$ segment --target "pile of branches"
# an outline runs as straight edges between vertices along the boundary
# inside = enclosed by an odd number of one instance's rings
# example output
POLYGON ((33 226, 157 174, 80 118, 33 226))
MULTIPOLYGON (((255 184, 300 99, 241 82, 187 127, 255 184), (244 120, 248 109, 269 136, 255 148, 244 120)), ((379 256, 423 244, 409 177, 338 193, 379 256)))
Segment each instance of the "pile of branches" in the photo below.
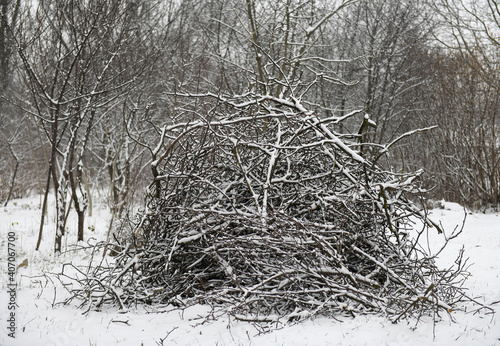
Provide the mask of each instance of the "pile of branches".
MULTIPOLYGON (((383 147, 363 143, 363 132, 345 135, 335 131, 339 124, 361 113, 353 112, 342 117, 321 117, 305 109, 298 100, 276 98, 251 94, 225 99, 219 95, 196 95, 202 107, 186 111, 187 121, 165 126, 161 131, 161 139, 153 154, 152 170, 155 178, 151 186, 147 209, 129 223, 128 236, 105 246, 113 249, 113 256, 70 275, 68 269, 62 274, 75 280, 71 296, 91 308, 107 304, 116 304, 123 308, 139 303, 184 305, 203 303, 221 306, 238 319, 256 321, 295 320, 314 315, 331 315, 365 313, 382 313, 396 321, 409 315, 450 311, 462 297, 461 281, 464 261, 458 260, 456 268, 441 270, 435 265, 434 258, 419 245, 419 238, 428 231, 443 232, 409 197, 421 193, 415 182, 421 172, 410 174, 397 174, 384 169, 377 163, 395 142, 383 147), (369 162, 360 153, 367 147, 378 149, 369 162), (210 109, 201 116, 199 109, 210 109)), ((363 124, 371 121, 364 116, 363 124)))

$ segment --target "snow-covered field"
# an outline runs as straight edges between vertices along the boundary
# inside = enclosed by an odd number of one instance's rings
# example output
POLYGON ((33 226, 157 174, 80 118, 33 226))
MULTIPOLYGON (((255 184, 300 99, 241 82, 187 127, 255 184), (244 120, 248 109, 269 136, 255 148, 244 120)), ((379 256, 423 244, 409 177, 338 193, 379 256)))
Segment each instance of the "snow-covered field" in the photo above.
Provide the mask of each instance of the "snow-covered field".
MULTIPOLYGON (((57 289, 42 273, 59 271, 62 262, 85 263, 87 258, 85 253, 68 252, 59 257, 53 256, 54 216, 50 211, 40 251, 34 250, 38 234, 40 207, 40 197, 11 201, 9 206, 0 208, 0 256, 1 260, 0 327, 0 345, 201 345, 420 345, 500 345, 500 326, 497 315, 483 311, 475 312, 478 306, 468 305, 466 311, 455 311, 434 324, 432 318, 425 318, 419 321, 411 320, 393 324, 385 318, 376 316, 359 316, 350 319, 316 318, 265 333, 252 324, 233 320, 224 315, 215 320, 210 319, 209 308, 202 306, 193 307, 183 311, 173 310, 162 313, 154 313, 142 307, 123 314, 111 308, 85 315, 75 305, 54 305, 65 297, 64 291, 56 281, 57 289), (12 269, 27 260, 28 265, 19 267, 14 275, 9 275, 9 262, 12 269), (13 292, 9 283, 10 278, 14 279, 18 286, 13 292), (9 257, 9 246, 12 253, 15 244, 15 256, 9 257), (9 236, 15 235, 15 242, 10 242, 9 236), (8 336, 15 328, 15 338, 8 336), (16 313, 12 319, 11 312, 16 313)), ((472 275, 466 283, 470 296, 498 310, 500 305, 500 215, 492 213, 488 214, 468 213, 463 233, 440 255, 439 262, 442 266, 451 266, 460 248, 464 246, 470 265, 469 271, 472 275)), ((91 217, 86 219, 86 237, 105 238, 109 217, 105 206, 97 204, 91 217)), ((449 232, 462 224, 464 210, 456 204, 444 203, 445 208, 432 210, 433 220, 440 220, 449 232)), ((69 214, 67 244, 74 244, 76 240, 74 215, 69 214)), ((438 248, 441 240, 430 234, 429 242, 432 248, 438 248)))

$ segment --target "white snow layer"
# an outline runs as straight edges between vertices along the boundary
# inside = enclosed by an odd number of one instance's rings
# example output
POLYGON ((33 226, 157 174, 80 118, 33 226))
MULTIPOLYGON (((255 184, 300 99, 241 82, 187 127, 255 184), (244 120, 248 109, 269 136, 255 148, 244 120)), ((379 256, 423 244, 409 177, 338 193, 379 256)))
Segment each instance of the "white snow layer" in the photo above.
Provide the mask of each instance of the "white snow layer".
MULTIPOLYGON (((98 312, 92 311, 86 316, 74 305, 52 305, 67 296, 60 283, 47 281, 42 272, 59 272, 63 263, 83 264, 88 262, 89 252, 68 252, 58 257, 53 255, 54 230, 54 216, 50 208, 41 248, 38 252, 34 250, 39 230, 40 197, 10 201, 9 206, 0 208, 0 257, 1 261, 0 326, 0 345, 106 345, 259 345, 464 345, 500 345, 500 328, 496 314, 475 311, 478 307, 470 304, 464 306, 464 311, 453 311, 450 316, 444 315, 435 325, 432 318, 424 318, 419 321, 407 320, 394 324, 380 316, 357 316, 353 318, 313 318, 294 325, 286 325, 268 333, 264 333, 251 323, 233 320, 224 315, 215 320, 210 320, 210 307, 197 306, 181 311, 166 307, 164 313, 153 313, 153 308, 141 307, 122 313, 116 308, 107 307, 98 312), (14 264, 18 266, 27 258, 29 265, 19 267, 15 277, 17 285, 14 310, 8 310, 10 299, 8 281, 8 242, 7 235, 10 231, 16 234, 16 252, 14 264), (9 337, 10 314, 15 311, 15 338, 9 337)), ((462 245, 469 260, 471 277, 466 283, 470 296, 498 311, 500 298, 500 215, 493 213, 486 214, 468 213, 464 231, 439 257, 439 264, 444 267, 451 266, 462 245)), ((99 240, 105 239, 109 217, 104 203, 95 205, 93 216, 86 218, 86 239, 93 237, 99 240)), ((456 204, 444 203, 444 209, 436 209, 432 211, 433 220, 440 220, 449 233, 462 224, 464 210, 456 204)), ((64 240, 63 251, 76 242, 76 216, 70 213, 67 235, 64 240)), ((431 233, 422 243, 434 250, 439 250, 443 236, 431 233)))

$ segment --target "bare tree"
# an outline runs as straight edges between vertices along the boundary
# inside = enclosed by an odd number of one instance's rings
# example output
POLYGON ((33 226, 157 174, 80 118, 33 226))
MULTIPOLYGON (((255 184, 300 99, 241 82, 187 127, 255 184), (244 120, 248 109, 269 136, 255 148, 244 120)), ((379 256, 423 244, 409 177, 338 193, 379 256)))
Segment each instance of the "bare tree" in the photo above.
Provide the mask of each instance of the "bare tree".
MULTIPOLYGON (((20 134, 20 129, 19 122, 13 121, 12 117, 19 118, 7 102, 9 86, 13 84, 14 77, 13 68, 13 59, 15 56, 15 46, 11 37, 18 31, 18 23, 21 10, 21 0, 16 1, 2 0, 0 3, 0 128, 1 134, 0 139, 1 151, 6 154, 9 152, 13 160, 13 169, 11 181, 1 186, 9 186, 6 196, 3 196, 5 191, 0 191, 0 199, 5 199, 5 205, 7 205, 12 195, 14 189, 20 163, 20 154, 15 147, 20 134)), ((3 163, 7 164, 12 162, 7 156, 2 158, 3 163)), ((0 172, 6 174, 11 169, 0 169, 0 172)))
POLYGON ((2 0, 0 3, 0 83, 1 91, 3 92, 11 80, 9 75, 11 70, 11 60, 14 53, 14 46, 12 43, 11 35, 15 33, 17 29, 19 16, 21 11, 21 1, 19 0, 14 1, 8 0, 2 0))
POLYGON ((413 122, 412 118, 416 117, 416 113, 424 107, 425 101, 414 96, 413 90, 428 80, 430 76, 420 73, 415 75, 415 71, 422 68, 421 63, 418 59, 418 51, 430 44, 435 26, 432 19, 432 11, 427 1, 407 1, 393 0, 391 1, 362 1, 357 4, 359 13, 355 13, 356 17, 348 18, 358 21, 356 38, 353 49, 357 54, 364 58, 359 62, 360 68, 356 78, 361 82, 351 91, 351 97, 363 102, 365 111, 378 126, 367 135, 370 141, 377 143, 382 143, 393 140, 403 133, 412 129, 413 122))
POLYGON ((437 114, 436 118, 442 125, 436 137, 431 139, 441 151, 433 154, 432 170, 436 172, 441 179, 437 189, 445 197, 475 208, 499 207, 500 195, 499 124, 500 120, 499 105, 500 77, 498 71, 498 50, 500 46, 498 35, 500 28, 499 6, 496 1, 486 0, 475 0, 466 2, 441 1, 435 5, 443 21, 443 29, 440 39, 443 47, 439 53, 434 55, 434 70, 437 77, 436 84, 431 88, 434 96, 431 100, 437 114))
MULTIPOLYGON (((51 181, 56 195, 57 222, 56 229, 55 252, 61 251, 61 240, 65 232, 65 217, 70 207, 67 202, 67 193, 70 193, 72 203, 78 216, 78 239, 83 240, 84 220, 87 204, 87 198, 82 179, 90 138, 96 123, 109 114, 112 109, 120 104, 120 98, 127 94, 138 78, 149 66, 152 49, 144 46, 147 36, 134 36, 141 33, 135 29, 134 14, 141 10, 140 3, 133 1, 88 1, 77 3, 70 1, 40 1, 32 21, 32 36, 19 40, 18 51, 23 61, 28 86, 31 92, 34 108, 29 110, 37 117, 51 144, 51 150, 44 202, 45 206, 51 181)), ((44 213, 42 217, 37 249, 41 241, 44 213)))
POLYGON ((485 62, 474 56, 457 52, 453 53, 441 51, 433 54, 430 67, 435 75, 434 80, 427 88, 432 95, 429 99, 429 105, 432 109, 423 120, 423 122, 433 122, 440 125, 433 135, 424 137, 428 145, 419 153, 424 156, 421 161, 434 176, 429 185, 434 187, 436 196, 459 202, 472 208, 498 207, 499 171, 498 129, 500 102, 498 91, 500 80, 497 71, 492 71, 486 79, 480 74, 485 62))

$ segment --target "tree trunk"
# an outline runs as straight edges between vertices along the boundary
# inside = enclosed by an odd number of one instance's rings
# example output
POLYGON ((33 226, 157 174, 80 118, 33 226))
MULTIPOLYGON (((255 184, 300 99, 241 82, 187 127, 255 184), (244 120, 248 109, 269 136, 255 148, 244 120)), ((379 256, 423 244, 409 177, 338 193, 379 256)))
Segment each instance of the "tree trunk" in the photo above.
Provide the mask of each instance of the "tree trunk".
POLYGON ((85 213, 83 210, 79 210, 77 211, 78 221, 78 234, 77 232, 78 237, 77 241, 83 241, 84 239, 84 225, 85 213))
POLYGON ((14 187, 16 177, 19 165, 19 159, 15 153, 12 147, 12 145, 13 144, 9 143, 9 149, 16 162, 10 186, 8 195, 6 201, 4 205, 5 207, 7 206, 12 194, 14 187))

